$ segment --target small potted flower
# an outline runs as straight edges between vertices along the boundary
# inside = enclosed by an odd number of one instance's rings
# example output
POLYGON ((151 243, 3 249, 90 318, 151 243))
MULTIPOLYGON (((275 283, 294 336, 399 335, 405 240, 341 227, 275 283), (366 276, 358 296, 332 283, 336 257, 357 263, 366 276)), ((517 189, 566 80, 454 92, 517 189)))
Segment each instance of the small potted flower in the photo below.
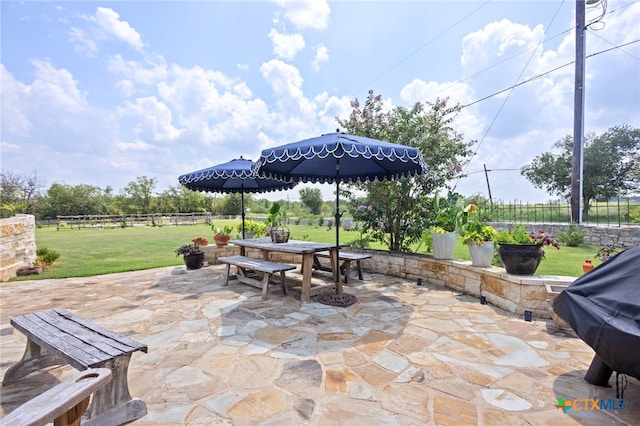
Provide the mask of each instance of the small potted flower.
POLYGON ((224 246, 228 244, 228 242, 231 238, 231 234, 233 231, 233 227, 230 225, 226 225, 219 229, 215 224, 211 224, 211 228, 214 233, 214 240, 217 246, 224 246))
POLYGON ((517 225, 511 233, 504 231, 499 233, 496 239, 499 244, 499 248, 498 253, 507 273, 518 275, 533 275, 537 269, 544 255, 544 251, 542 247, 552 246, 559 249, 559 242, 554 236, 547 234, 541 229, 536 232, 528 233, 524 225, 517 225))
POLYGON ((472 259, 472 266, 485 267, 491 266, 494 252, 494 244, 493 240, 497 237, 497 231, 491 226, 487 225, 481 221, 476 219, 470 219, 470 214, 478 210, 476 204, 469 204, 464 210, 459 230, 463 243, 469 247, 469 251, 472 259))
POLYGON ((202 252, 197 244, 194 243, 190 244, 186 244, 179 247, 176 251, 176 256, 182 255, 186 267, 191 270, 196 269, 202 268, 204 260, 204 252, 202 252))

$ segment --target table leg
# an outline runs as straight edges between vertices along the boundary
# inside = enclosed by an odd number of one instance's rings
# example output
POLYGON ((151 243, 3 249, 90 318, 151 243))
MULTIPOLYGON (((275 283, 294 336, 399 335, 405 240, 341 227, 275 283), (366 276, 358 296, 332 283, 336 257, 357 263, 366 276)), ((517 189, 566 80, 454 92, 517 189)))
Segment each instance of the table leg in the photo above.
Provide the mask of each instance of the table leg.
POLYGON ((313 260, 313 253, 304 253, 302 260, 302 268, 303 274, 301 292, 301 302, 310 302, 311 280, 313 260))
POLYGON ((342 293, 342 283, 340 277, 340 267, 336 248, 329 249, 330 257, 330 262, 332 270, 333 278, 336 285, 336 294, 342 293))

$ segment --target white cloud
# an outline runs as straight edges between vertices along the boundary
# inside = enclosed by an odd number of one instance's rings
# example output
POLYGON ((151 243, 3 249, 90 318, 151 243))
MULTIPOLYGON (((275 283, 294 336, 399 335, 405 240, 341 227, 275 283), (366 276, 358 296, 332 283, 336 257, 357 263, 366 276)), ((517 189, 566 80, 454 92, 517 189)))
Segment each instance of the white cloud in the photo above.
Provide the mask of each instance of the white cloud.
POLYGON ((129 80, 123 79, 118 81, 115 85, 118 90, 126 97, 128 98, 133 96, 135 92, 135 86, 133 82, 129 80))
POLYGON ((137 50, 141 51, 144 46, 141 36, 137 33, 135 29, 130 26, 128 22, 120 20, 119 14, 110 8, 98 7, 95 14, 94 20, 103 31, 119 40, 123 41, 133 47, 137 50))
POLYGON ((131 130, 135 135, 135 146, 141 147, 139 140, 157 142, 169 142, 174 140, 180 135, 180 131, 172 125, 172 111, 163 103, 153 96, 144 98, 138 98, 133 102, 125 102, 123 106, 119 108, 116 114, 121 122, 126 119, 132 122, 136 123, 131 130))
POLYGON ((2 88, 2 95, 0 98, 2 115, 2 131, 4 135, 9 134, 24 137, 28 135, 32 129, 32 125, 24 108, 28 103, 28 98, 30 91, 30 87, 15 79, 13 75, 5 68, 4 64, 0 64, 0 85, 2 88))
POLYGON ((91 37, 87 32, 80 28, 74 27, 69 28, 69 40, 74 47, 75 51, 80 54, 86 56, 93 57, 98 52, 98 48, 97 44, 91 37))
POLYGON ((128 61, 123 58, 121 54, 117 54, 108 56, 108 70, 115 74, 120 75, 133 82, 147 85, 151 85, 166 79, 168 74, 167 64, 163 57, 159 56, 146 56, 144 65, 138 61, 128 61))
POLYGON ((325 62, 329 60, 329 51, 327 47, 322 44, 318 44, 315 49, 315 58, 311 63, 312 69, 319 72, 320 67, 320 63, 325 62))
POLYGON ((272 41, 273 47, 273 53, 278 57, 289 60, 293 60, 299 51, 301 51, 305 46, 304 40, 301 34, 282 34, 275 29, 271 29, 268 35, 269 39, 272 41))
POLYGON ((32 94, 39 102, 61 110, 68 113, 78 112, 84 110, 88 107, 85 93, 81 92, 78 87, 78 83, 67 69, 57 69, 47 60, 38 60, 34 59, 31 62, 35 69, 35 79, 31 86, 32 94))
POLYGON ((331 10, 327 0, 275 0, 275 2, 285 10, 284 17, 292 23, 299 29, 303 29, 310 28, 318 30, 324 30, 327 26, 331 10))

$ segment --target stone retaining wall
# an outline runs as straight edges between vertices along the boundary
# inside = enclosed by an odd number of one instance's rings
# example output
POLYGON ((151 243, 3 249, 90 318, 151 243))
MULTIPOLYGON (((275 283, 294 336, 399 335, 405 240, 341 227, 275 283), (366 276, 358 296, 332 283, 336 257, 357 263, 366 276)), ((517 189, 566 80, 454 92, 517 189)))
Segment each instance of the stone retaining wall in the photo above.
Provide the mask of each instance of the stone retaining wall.
MULTIPOLYGON (((598 246, 612 245, 616 247, 632 247, 640 241, 640 226, 624 226, 618 227, 602 226, 580 225, 585 238, 585 244, 589 245, 598 246)), ((561 232, 566 232, 568 225, 564 224, 525 224, 528 232, 534 232, 541 229, 546 233, 557 237, 561 232)), ((519 224, 499 222, 488 223, 493 226, 498 230, 509 230, 519 224)))
MULTIPOLYGON (((577 278, 564 276, 520 276, 507 274, 503 268, 494 267, 482 268, 472 266, 471 262, 463 260, 446 260, 434 259, 432 255, 394 252, 378 250, 348 248, 349 252, 370 254, 372 258, 363 260, 363 270, 372 273, 377 273, 416 281, 416 286, 418 279, 476 297, 484 296, 487 302, 510 312, 523 315, 525 311, 531 311, 534 318, 551 318, 548 302, 548 295, 546 285, 569 285, 577 278)), ((202 247, 205 252, 205 260, 212 264, 217 264, 217 257, 240 254, 240 247, 230 245, 219 248, 214 245, 202 247)), ((301 255, 273 252, 271 260, 301 265, 301 255)), ((256 249, 247 249, 247 255, 251 257, 262 257, 261 252, 256 249)))
POLYGON ((19 214, 13 217, 0 220, 0 281, 6 281, 16 276, 16 271, 23 267, 31 267, 35 261, 36 257, 35 218, 33 215, 19 214))

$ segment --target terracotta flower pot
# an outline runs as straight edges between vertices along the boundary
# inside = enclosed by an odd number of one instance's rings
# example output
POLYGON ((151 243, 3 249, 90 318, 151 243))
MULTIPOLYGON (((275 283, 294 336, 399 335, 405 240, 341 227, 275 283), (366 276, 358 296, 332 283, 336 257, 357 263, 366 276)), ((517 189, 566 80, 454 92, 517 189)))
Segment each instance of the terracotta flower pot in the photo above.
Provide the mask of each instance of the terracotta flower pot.
POLYGON ((231 239, 230 235, 215 235, 214 237, 214 241, 215 241, 217 246, 222 246, 227 245, 229 240, 231 239))

